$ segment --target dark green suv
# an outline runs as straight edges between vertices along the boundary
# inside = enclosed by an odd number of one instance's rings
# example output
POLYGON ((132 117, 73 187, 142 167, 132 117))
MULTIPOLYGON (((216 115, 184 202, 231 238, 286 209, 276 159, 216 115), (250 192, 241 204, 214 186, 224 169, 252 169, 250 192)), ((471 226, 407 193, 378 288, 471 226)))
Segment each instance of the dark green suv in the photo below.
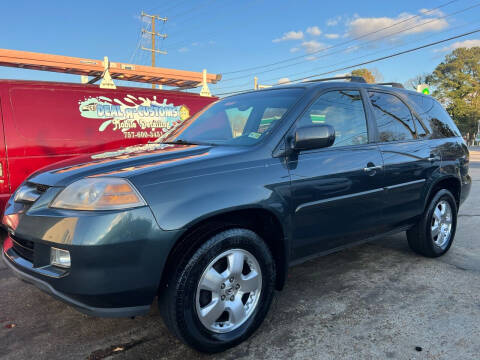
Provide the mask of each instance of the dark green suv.
POLYGON ((469 192, 471 180, 468 174, 469 154, 457 128, 440 104, 432 98, 393 86, 365 83, 353 77, 350 82, 314 81, 236 95, 217 101, 177 127, 173 126, 157 143, 121 149, 117 151, 80 157, 34 174, 18 189, 8 203, 3 221, 8 233, 3 249, 3 260, 20 276, 85 313, 97 316, 134 316, 147 313, 154 298, 159 297, 160 310, 169 328, 186 343, 202 352, 218 352, 240 343, 254 332, 266 316, 276 289, 283 289, 289 265, 390 233, 406 231, 409 244, 414 251, 429 257, 437 257, 448 251, 454 239, 458 208, 469 192))

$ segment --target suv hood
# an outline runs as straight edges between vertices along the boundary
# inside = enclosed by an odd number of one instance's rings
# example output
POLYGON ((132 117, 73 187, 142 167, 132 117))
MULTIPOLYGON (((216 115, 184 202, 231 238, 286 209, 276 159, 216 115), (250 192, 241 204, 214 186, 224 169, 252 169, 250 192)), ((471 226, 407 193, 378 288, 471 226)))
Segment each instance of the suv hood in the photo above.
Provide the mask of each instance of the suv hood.
POLYGON ((171 166, 188 161, 193 161, 199 157, 203 158, 212 151, 212 146, 194 145, 183 145, 159 144, 152 143, 144 145, 132 146, 113 151, 81 156, 53 164, 41 169, 29 177, 28 181, 33 183, 51 186, 65 186, 79 179, 90 176, 105 176, 128 177, 133 173, 155 167, 155 168, 171 166))

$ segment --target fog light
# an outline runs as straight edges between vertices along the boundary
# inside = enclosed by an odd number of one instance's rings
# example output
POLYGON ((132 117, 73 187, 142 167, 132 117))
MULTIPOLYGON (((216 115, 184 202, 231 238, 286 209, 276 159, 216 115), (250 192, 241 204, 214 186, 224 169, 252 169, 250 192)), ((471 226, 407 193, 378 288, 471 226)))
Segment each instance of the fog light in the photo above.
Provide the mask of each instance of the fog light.
POLYGON ((52 265, 61 267, 66 268, 70 268, 71 264, 70 254, 69 251, 52 247, 51 249, 50 260, 50 264, 52 265))

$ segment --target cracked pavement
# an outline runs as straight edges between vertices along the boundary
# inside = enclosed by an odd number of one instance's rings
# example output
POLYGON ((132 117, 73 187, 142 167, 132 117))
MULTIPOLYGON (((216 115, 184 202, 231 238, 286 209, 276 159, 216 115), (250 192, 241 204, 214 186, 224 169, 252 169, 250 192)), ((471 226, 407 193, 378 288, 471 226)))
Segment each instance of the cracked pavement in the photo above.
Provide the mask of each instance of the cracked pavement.
POLYGON ((480 244, 478 230, 480 219, 480 152, 472 152, 470 172, 474 180, 470 197, 460 210, 456 239, 449 253, 439 259, 428 259, 414 254, 408 247, 404 233, 399 234, 313 260, 292 268, 285 289, 277 294, 267 319, 258 331, 248 340, 239 346, 224 353, 213 356, 202 355, 186 347, 168 332, 154 305, 148 316, 131 319, 99 319, 86 316, 15 277, 0 260, 0 359, 152 359, 276 359, 280 358, 299 359, 478 359, 480 352, 480 244))

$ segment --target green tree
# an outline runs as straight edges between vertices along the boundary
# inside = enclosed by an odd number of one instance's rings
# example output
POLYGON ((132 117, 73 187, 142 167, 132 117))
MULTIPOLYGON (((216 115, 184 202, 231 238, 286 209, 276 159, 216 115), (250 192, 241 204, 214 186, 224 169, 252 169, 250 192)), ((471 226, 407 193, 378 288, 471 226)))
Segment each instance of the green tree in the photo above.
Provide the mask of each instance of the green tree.
POLYGON ((460 48, 456 49, 446 56, 444 61, 438 65, 431 75, 427 77, 426 82, 434 86, 433 96, 437 98, 445 107, 463 134, 469 133, 471 135, 477 131, 478 120, 480 120, 480 47, 473 47, 469 49, 465 48, 460 48))
POLYGON ((354 76, 360 76, 364 78, 367 83, 374 83, 378 81, 376 81, 376 77, 374 74, 371 70, 364 68, 360 68, 362 69, 356 69, 351 72, 351 75, 354 76))

